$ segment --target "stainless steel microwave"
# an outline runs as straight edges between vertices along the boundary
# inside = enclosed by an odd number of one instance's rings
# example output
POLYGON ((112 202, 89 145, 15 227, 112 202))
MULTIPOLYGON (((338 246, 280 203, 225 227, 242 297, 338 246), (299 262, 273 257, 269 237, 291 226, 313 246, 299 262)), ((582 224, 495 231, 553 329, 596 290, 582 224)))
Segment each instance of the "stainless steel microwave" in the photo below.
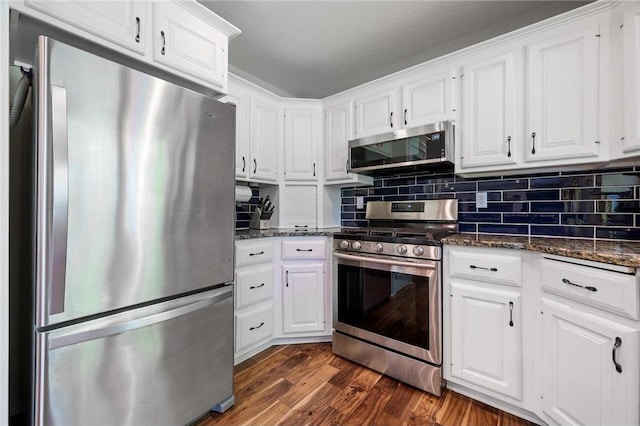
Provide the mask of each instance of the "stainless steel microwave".
POLYGON ((454 126, 452 122, 447 121, 389 133, 349 141, 349 164, 352 172, 371 175, 398 172, 434 169, 448 169, 453 170, 454 126))

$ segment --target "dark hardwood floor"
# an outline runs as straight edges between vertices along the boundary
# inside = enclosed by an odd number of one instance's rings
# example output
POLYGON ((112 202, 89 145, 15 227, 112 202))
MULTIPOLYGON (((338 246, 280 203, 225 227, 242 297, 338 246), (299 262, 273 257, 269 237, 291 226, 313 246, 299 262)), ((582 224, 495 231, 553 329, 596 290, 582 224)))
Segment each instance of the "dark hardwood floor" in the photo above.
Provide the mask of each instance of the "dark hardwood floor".
POLYGON ((235 405, 224 414, 211 413, 198 421, 197 426, 248 425, 266 426, 275 425, 382 425, 431 425, 454 426, 499 425, 503 426, 532 425, 527 421, 496 409, 451 391, 447 391, 439 398, 332 354, 330 343, 275 346, 236 366, 235 371, 235 405))

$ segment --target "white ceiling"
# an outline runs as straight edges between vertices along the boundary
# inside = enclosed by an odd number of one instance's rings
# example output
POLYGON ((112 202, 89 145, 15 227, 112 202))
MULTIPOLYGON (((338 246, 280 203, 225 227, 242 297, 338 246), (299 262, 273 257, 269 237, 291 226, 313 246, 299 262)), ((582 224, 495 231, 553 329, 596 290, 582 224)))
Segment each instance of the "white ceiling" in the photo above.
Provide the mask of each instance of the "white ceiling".
POLYGON ((230 42, 229 67, 231 72, 283 96, 320 99, 391 73, 524 26, 588 3, 584 1, 307 1, 222 1, 198 0, 217 14, 241 29, 242 33, 230 42))

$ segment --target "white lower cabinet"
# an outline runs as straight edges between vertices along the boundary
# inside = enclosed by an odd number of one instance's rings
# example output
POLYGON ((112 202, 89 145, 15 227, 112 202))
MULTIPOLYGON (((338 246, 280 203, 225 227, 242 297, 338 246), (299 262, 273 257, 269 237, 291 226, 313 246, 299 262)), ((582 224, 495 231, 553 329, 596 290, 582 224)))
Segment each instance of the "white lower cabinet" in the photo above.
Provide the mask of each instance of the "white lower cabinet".
POLYGON ((522 331, 521 314, 521 299, 518 291, 505 291, 488 288, 481 283, 462 284, 452 281, 450 292, 452 308, 451 325, 452 342, 451 363, 451 375, 460 379, 515 399, 520 401, 522 394, 522 352, 521 337, 522 331))
POLYGON ((553 422, 565 425, 625 425, 638 424, 638 388, 640 383, 638 373, 638 330, 601 317, 597 309, 580 306, 572 306, 543 297, 542 344, 542 382, 543 386, 542 403, 544 413, 553 422))
POLYGON ((273 281, 274 274, 273 265, 273 241, 269 239, 261 239, 257 240, 236 241, 235 259, 236 263, 234 299, 235 297, 235 354, 236 358, 257 348, 271 339, 273 335, 274 328, 273 281))
POLYGON ((282 264, 282 271, 285 281, 285 285, 282 292, 283 312, 283 333, 316 332, 325 330, 325 307, 324 294, 325 290, 324 279, 324 261, 295 263, 291 262, 282 264))
POLYGON ((635 269, 541 253, 495 248, 462 247, 445 245, 443 259, 443 287, 445 296, 443 310, 444 336, 443 373, 450 389, 540 423, 563 425, 640 425, 640 338, 639 275, 635 269))

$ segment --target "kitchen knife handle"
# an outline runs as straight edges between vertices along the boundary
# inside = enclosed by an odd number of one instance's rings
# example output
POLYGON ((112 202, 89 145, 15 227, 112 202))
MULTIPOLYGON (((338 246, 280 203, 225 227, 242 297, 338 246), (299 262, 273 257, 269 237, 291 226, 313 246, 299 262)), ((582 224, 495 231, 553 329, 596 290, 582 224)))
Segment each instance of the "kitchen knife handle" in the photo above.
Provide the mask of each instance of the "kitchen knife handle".
POLYGON ((141 20, 140 18, 141 17, 137 17, 135 18, 136 22, 136 34, 135 39, 136 43, 139 43, 140 41, 141 20))
POLYGON ((165 55, 165 48, 166 44, 165 33, 164 31, 161 31, 161 39, 162 43, 161 52, 162 55, 165 55))

